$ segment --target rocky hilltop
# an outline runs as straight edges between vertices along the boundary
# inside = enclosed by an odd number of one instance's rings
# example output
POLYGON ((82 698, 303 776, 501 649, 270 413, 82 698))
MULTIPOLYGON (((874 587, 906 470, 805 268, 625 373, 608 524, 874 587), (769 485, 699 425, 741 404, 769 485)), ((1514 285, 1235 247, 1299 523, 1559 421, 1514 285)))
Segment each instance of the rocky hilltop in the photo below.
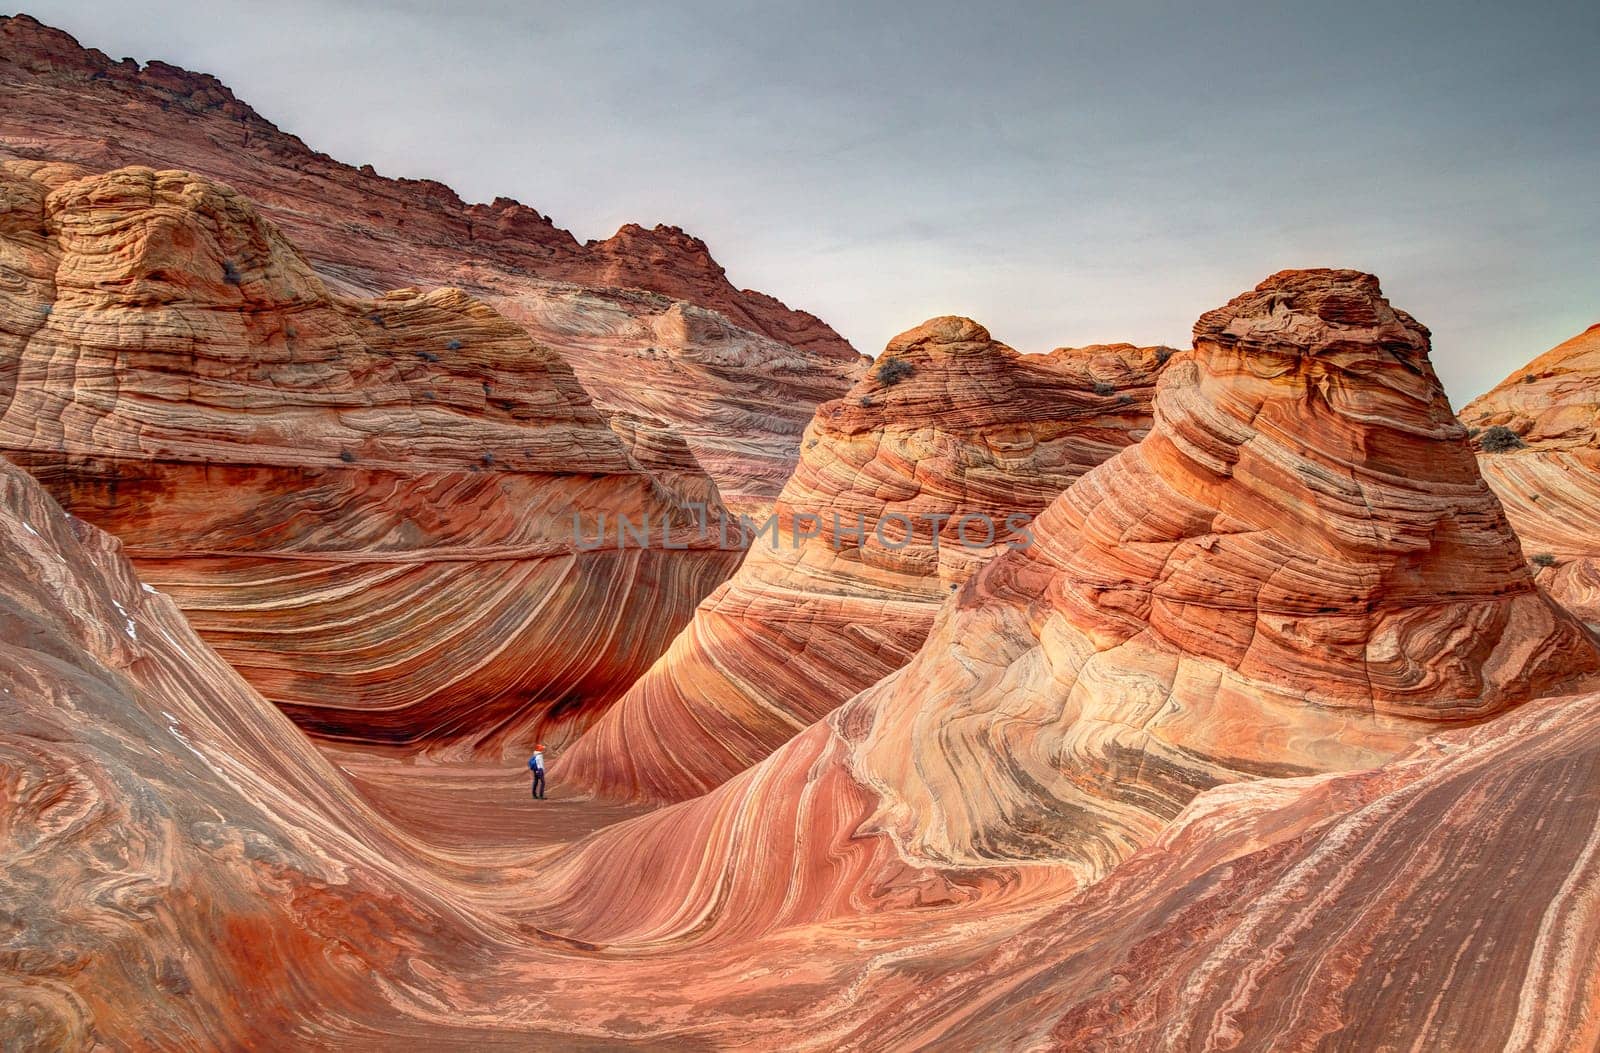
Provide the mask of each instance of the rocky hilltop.
POLYGON ((1596 325, 1542 355, 1463 409, 1460 418, 1471 427, 1484 475, 1499 496, 1542 585, 1551 595, 1590 623, 1600 626, 1600 325, 1596 325))
POLYGON ((768 508, 797 458, 800 433, 817 403, 842 393, 860 372, 860 356, 823 322, 761 293, 734 288, 703 242, 676 228, 625 226, 611 239, 583 244, 536 211, 509 199, 469 206, 445 185, 425 180, 389 179, 320 154, 259 116, 216 78, 158 62, 116 61, 25 15, 0 18, 0 81, 6 88, 0 114, 0 158, 72 162, 98 172, 130 165, 188 170, 227 184, 253 201, 335 292, 366 297, 402 287, 458 287, 488 302, 566 358, 602 409, 636 413, 644 403, 700 453, 697 437, 718 450, 705 465, 730 499, 752 512, 768 508), (693 389, 697 397, 681 402, 670 394, 693 389))
POLYGON ((652 476, 590 401, 565 362, 485 304, 457 290, 404 290, 366 301, 335 297, 287 240, 237 192, 192 173, 129 168, 94 177, 61 165, 6 162, 0 172, 0 251, 19 281, 0 292, 0 451, 36 474, 68 509, 119 536, 145 578, 176 598, 201 634, 258 688, 311 730, 352 740, 498 749, 534 736, 559 741, 593 718, 653 660, 740 555, 702 533, 680 494, 715 495, 715 488, 682 449, 671 480, 652 476), (601 516, 657 524, 649 545, 623 546, 601 516), (665 551, 659 529, 671 523, 687 551, 665 551))
POLYGON ((1115 345, 1022 356, 967 318, 936 318, 891 340, 873 372, 844 397, 821 406, 808 430, 799 465, 776 502, 775 528, 758 537, 737 574, 704 601, 674 646, 563 759, 555 775, 563 784, 613 797, 659 802, 698 796, 750 766, 854 694, 906 663, 923 641, 941 604, 981 563, 1026 538, 1027 522, 1088 469, 1145 435, 1156 376, 1172 350, 1115 345))

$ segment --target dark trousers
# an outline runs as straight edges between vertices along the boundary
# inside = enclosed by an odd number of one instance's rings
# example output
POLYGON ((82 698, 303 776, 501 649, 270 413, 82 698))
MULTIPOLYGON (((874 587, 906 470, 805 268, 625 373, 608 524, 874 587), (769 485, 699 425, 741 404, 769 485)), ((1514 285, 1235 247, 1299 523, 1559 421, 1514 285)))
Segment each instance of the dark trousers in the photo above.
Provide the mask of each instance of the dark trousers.
POLYGON ((545 773, 543 770, 533 769, 532 797, 538 799, 544 799, 545 795, 545 773))

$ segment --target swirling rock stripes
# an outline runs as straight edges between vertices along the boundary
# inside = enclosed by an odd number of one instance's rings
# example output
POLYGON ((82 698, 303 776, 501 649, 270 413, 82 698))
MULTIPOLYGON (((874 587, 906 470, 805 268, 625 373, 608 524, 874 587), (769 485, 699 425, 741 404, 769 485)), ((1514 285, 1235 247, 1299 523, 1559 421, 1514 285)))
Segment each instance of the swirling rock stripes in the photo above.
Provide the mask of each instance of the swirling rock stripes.
POLYGON ((1420 1048, 1555 1051, 1590 1048, 1600 1039, 1600 960, 1592 952, 1600 936, 1600 794, 1600 697, 1589 695, 1536 702, 1478 728, 1435 735, 1400 759, 1373 771, 1219 786, 1198 796, 1154 842, 1022 934, 953 971, 910 969, 903 994, 836 1039, 841 1048, 959 1048, 1004 1035, 1011 1048, 1239 1050, 1420 1048))
POLYGON ((1600 625, 1600 462, 1600 325, 1596 325, 1539 357, 1462 410, 1462 421, 1473 427, 1483 473, 1504 506, 1542 587, 1561 603, 1592 625, 1600 625))
POLYGON ((704 242, 675 227, 626 224, 611 238, 582 243, 536 210, 508 198, 468 205, 445 185, 429 180, 391 179, 323 155, 265 120, 214 77, 161 63, 118 62, 25 15, 0 16, 0 79, 10 88, 0 119, 0 157, 77 164, 96 172, 130 165, 190 170, 235 187, 299 248, 312 268, 335 293, 359 298, 410 286, 462 288, 523 325, 530 336, 563 356, 603 410, 657 418, 680 433, 737 511, 766 512, 795 465, 802 430, 817 405, 844 392, 859 374, 861 357, 830 326, 763 293, 735 288, 704 242))
POLYGON ((717 492, 681 444, 650 456, 674 471, 665 481, 640 466, 561 360, 486 305, 456 290, 394 292, 370 301, 339 300, 241 195, 188 173, 133 169, 66 180, 41 196, 35 166, 8 164, 4 184, 15 188, 6 249, 50 279, 6 290, 8 404, 0 417, 0 445, 72 510, 119 535, 142 572, 181 601, 202 633, 261 689, 316 732, 348 739, 493 754, 539 738, 557 744, 591 722, 667 645, 700 599, 730 571, 740 554, 699 531, 686 495, 717 492), (595 543, 603 522, 622 516, 676 533, 683 552, 595 543))
POLYGON ((1600 695, 1538 701, 1471 729, 1438 735, 1376 771, 1222 784, 1198 795, 1152 843, 1076 895, 1053 868, 950 868, 904 858, 885 835, 856 828, 872 797, 844 765, 859 728, 821 723, 713 794, 602 830, 573 855, 540 858, 532 885, 498 853, 433 855, 380 820, 311 744, 190 632, 172 600, 141 586, 111 538, 61 513, 28 475, 0 462, 0 893, 0 1039, 23 1048, 186 1047, 380 1048, 402 1042, 473 1047, 902 1049, 991 1047, 1283 1049, 1317 1045, 1568 1050, 1597 1041, 1600 831, 1600 695), (557 938, 540 921, 613 935, 611 947, 557 938))
POLYGON ((1600 670, 1594 637, 1539 592, 1428 362, 1427 330, 1384 301, 1375 278, 1351 271, 1302 271, 1278 274, 1196 323, 1194 348, 1162 373, 1150 436, 1085 476, 1039 517, 1032 548, 999 556, 964 587, 905 673, 851 704, 864 727, 854 769, 884 800, 877 818, 911 856, 964 864, 1056 860, 1090 881, 1160 831, 1201 788, 1242 779, 1371 767, 1431 730, 1485 719, 1600 670))
POLYGON ((1427 330, 1384 300, 1374 277, 1344 270, 1279 273, 1196 324, 1196 346, 1161 373, 1150 434, 1072 484, 1034 523, 1034 545, 992 558, 949 599, 913 660, 712 793, 599 834, 560 866, 564 893, 548 901, 561 930, 580 938, 591 926, 617 941, 656 944, 797 924, 806 910, 825 921, 927 886, 984 874, 972 897, 1005 900, 1019 881, 1061 890, 1096 882, 1165 830, 1200 792, 1226 784, 1371 768, 1400 755, 1430 732, 1480 722, 1600 674, 1600 645, 1578 622, 1540 593, 1428 362, 1427 330), (637 913, 605 917, 590 889, 651 874, 637 913), (873 855, 873 866, 839 867, 838 843, 873 855), (756 854, 776 859, 777 879, 752 870, 756 854), (663 845, 700 845, 674 862, 663 845), (822 887, 796 900, 783 890, 822 887), (753 817, 782 815, 775 829, 753 817))
POLYGON ((376 817, 306 739, 203 644, 170 599, 140 584, 112 538, 63 513, 27 474, 0 460, 0 804, 0 909, 7 918, 0 957, 0 1039, 7 1047, 77 1049, 110 1041, 141 1048, 265 1044, 320 1020, 370 1018, 379 993, 372 974, 391 973, 405 986, 420 977, 407 961, 451 954, 451 944, 488 925, 409 868, 404 839, 376 817))
POLYGON ((751 765, 844 700, 907 662, 929 629, 939 604, 982 562, 1023 537, 1027 521, 1084 472, 1145 434, 1154 379, 1170 351, 1121 345, 1059 350, 1048 356, 1016 354, 971 320, 948 317, 930 321, 892 340, 875 371, 844 398, 822 405, 808 431, 800 462, 776 504, 777 533, 761 534, 734 578, 708 598, 666 654, 560 762, 555 774, 563 783, 611 797, 657 802, 683 800, 712 788, 751 765))

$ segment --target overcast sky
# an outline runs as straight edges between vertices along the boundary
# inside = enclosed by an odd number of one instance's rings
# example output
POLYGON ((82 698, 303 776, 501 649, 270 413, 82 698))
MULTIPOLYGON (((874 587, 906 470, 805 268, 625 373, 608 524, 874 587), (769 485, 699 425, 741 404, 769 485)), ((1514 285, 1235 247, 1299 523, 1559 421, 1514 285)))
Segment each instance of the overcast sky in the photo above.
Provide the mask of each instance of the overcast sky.
POLYGON ((33 2, 25 10, 115 57, 158 58, 217 75, 267 118, 338 158, 388 175, 438 178, 472 201, 508 195, 540 209, 583 238, 608 237, 622 222, 675 223, 703 237, 733 280, 819 314, 867 353, 932 314, 969 314, 1021 351, 1117 340, 1186 346, 1194 318, 1282 267, 1350 266, 1379 273, 1389 297, 1434 330, 1434 360, 1458 406, 1550 346, 1600 320, 1600 3, 1519 4, 1267 3, 726 3, 498 2, 194 3, 33 2))

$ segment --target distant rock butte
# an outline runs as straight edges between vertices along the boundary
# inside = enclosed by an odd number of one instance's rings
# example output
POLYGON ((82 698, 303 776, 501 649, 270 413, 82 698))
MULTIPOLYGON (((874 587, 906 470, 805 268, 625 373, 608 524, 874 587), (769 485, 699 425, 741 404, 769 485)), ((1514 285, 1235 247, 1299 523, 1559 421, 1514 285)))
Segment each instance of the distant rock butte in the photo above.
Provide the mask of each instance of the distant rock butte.
POLYGON ((1600 327, 1599 323, 1534 360, 1461 410, 1462 421, 1473 428, 1483 474, 1502 502, 1543 587, 1561 603, 1593 625, 1600 626, 1600 327))
POLYGON ((916 658, 745 772, 704 796, 604 830, 551 868, 557 887, 541 891, 540 917, 556 930, 615 943, 735 939, 787 925, 877 913, 894 904, 968 904, 999 895, 1018 900, 1100 879, 1132 851, 1154 840, 1203 789, 1247 780, 1369 768, 1399 755, 1429 732, 1481 722, 1530 699, 1591 680, 1600 666, 1595 638, 1538 590, 1428 361, 1428 331, 1384 300, 1374 277, 1350 271, 1281 272, 1197 323, 1194 350, 1174 358, 1160 376, 1149 435, 1079 479, 1034 522, 1032 546, 989 561, 946 604, 916 658), (638 891, 626 912, 615 909, 618 883, 638 891))
POLYGON ((681 495, 716 493, 680 442, 644 451, 673 477, 651 476, 589 400, 567 365, 485 304, 457 290, 403 290, 370 300, 339 299, 241 195, 202 177, 133 167, 91 178, 59 167, 7 161, 0 169, 0 254, 19 280, 0 292, 0 450, 38 476, 68 509, 120 536, 143 576, 176 598, 202 635, 255 685, 312 731, 366 741, 498 749, 534 736, 559 742, 584 725, 644 670, 740 556, 699 535, 681 495), (615 544, 578 552, 578 540, 598 537, 600 515, 674 524, 688 552, 615 544))
POLYGON ((940 605, 977 566, 1026 534, 1026 523, 1081 474, 1145 434, 1156 374, 1172 350, 1113 345, 1020 356, 969 319, 937 318, 892 340, 874 371, 843 398, 821 406, 808 430, 799 466, 776 503, 776 529, 758 537, 737 575, 705 600, 674 645, 593 730, 563 756, 553 776, 564 784, 614 797, 655 801, 683 800, 713 788, 757 761, 851 696, 905 663, 924 639, 940 605))
POLYGON ((861 372, 861 357, 824 322, 761 293, 734 288, 701 241, 674 227, 625 226, 611 239, 583 244, 535 210, 503 197, 490 204, 465 205, 447 186, 428 180, 388 179, 317 153, 259 116, 215 78, 162 63, 117 62, 24 15, 0 18, 0 80, 6 84, 6 105, 0 108, 0 157, 73 162, 96 172, 131 165, 183 169, 221 180, 254 201, 337 293, 366 297, 402 287, 459 287, 500 310, 564 356, 602 409, 639 413, 641 404, 681 433, 733 505, 752 512, 768 508, 797 458, 800 433, 817 403, 841 394, 861 372), (674 399, 681 389, 695 392, 692 399, 674 399), (685 304, 671 320, 673 300, 685 304))

